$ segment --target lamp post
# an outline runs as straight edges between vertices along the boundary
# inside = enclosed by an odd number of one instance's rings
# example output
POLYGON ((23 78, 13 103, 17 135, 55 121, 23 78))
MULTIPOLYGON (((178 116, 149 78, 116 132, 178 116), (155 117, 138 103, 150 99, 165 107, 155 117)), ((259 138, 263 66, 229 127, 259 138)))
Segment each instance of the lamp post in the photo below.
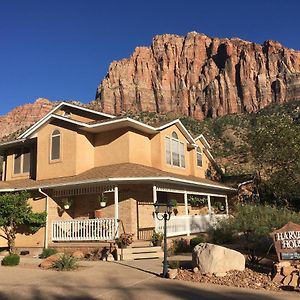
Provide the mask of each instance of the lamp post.
POLYGON ((167 253, 167 221, 171 219, 170 218, 172 213, 173 206, 170 200, 169 202, 168 200, 167 204, 163 203, 157 203, 159 202, 154 203, 155 213, 157 219, 160 220, 164 220, 164 251, 163 270, 162 277, 165 278, 166 278, 168 270, 167 253))

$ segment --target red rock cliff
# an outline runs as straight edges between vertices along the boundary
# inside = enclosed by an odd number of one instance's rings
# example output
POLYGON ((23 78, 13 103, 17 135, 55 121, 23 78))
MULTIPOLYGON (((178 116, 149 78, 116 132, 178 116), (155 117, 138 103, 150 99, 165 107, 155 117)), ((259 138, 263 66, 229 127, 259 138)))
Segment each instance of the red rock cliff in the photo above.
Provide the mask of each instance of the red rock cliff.
POLYGON ((39 98, 35 102, 31 104, 27 104, 17 107, 5 115, 0 117, 0 140, 7 140, 3 138, 15 132, 17 132, 33 124, 46 115, 57 103, 55 102, 51 102, 46 99, 39 98))
POLYGON ((118 114, 122 111, 152 111, 163 113, 172 111, 179 114, 188 115, 201 120, 206 117, 215 117, 237 112, 254 112, 272 103, 282 103, 294 99, 300 99, 300 52, 283 47, 279 42, 267 41, 262 45, 241 40, 236 38, 228 39, 211 38, 202 34, 191 32, 185 37, 167 34, 154 37, 151 47, 137 47, 130 58, 113 62, 110 66, 108 74, 97 89, 96 100, 100 101, 103 111, 114 114, 118 114))

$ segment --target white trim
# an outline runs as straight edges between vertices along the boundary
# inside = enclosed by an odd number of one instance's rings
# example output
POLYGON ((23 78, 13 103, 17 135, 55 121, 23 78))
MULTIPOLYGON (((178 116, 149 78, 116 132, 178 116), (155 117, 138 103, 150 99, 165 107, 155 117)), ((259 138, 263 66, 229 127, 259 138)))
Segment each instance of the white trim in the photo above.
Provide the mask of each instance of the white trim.
POLYGON ((183 134, 188 140, 190 143, 190 144, 194 145, 195 143, 195 141, 189 132, 182 123, 179 119, 177 119, 170 122, 159 127, 154 128, 158 131, 160 131, 173 125, 179 125, 180 128, 179 128, 183 134))
POLYGON ((206 139, 203 134, 201 134, 195 138, 195 141, 199 140, 198 139, 202 140, 205 145, 208 149, 211 149, 211 146, 206 139))
POLYGON ((140 127, 147 128, 151 133, 155 133, 157 132, 155 128, 149 125, 145 124, 141 122, 128 117, 124 117, 124 118, 115 119, 106 121, 104 122, 93 124, 85 124, 84 128, 85 127, 89 129, 97 128, 119 123, 126 122, 132 123, 139 126, 140 127))
POLYGON ((91 113, 110 118, 115 118, 116 116, 109 114, 97 111, 90 109, 84 107, 69 103, 63 102, 62 101, 63 105, 71 107, 77 109, 91 113))
MULTIPOLYGON (((97 183, 112 182, 122 182, 149 181, 153 182, 158 181, 167 181, 176 182, 195 185, 197 186, 201 186, 205 187, 218 189, 232 191, 236 191, 236 189, 224 186, 198 182, 196 181, 181 179, 173 177, 121 177, 119 178, 96 179, 90 180, 86 180, 75 182, 51 184, 42 186, 38 186, 25 188, 27 190, 35 190, 41 188, 46 188, 63 187, 76 185, 89 184, 97 183)), ((20 191, 25 189, 23 188, 18 188, 14 189, 7 189, 9 191, 20 191)), ((6 191, 6 189, 3 190, 0 189, 0 192, 6 191)))
POLYGON ((116 232, 116 236, 114 237, 118 238, 119 236, 119 229, 117 223, 118 225, 119 213, 119 201, 118 188, 116 185, 114 188, 114 211, 115 217, 114 215, 115 222, 115 226, 118 228, 116 232))
POLYGON ((79 121, 73 120, 69 118, 64 117, 59 115, 53 114, 49 114, 51 115, 47 115, 47 117, 42 119, 42 121, 37 123, 31 127, 20 136, 17 138, 26 138, 32 134, 39 128, 46 123, 52 118, 53 118, 64 121, 70 123, 80 126, 87 126, 87 124, 79 121), (38 126, 34 126, 37 124, 38 124, 38 126))
MULTIPOLYGON (((18 137, 17 139, 25 138, 27 137, 38 128, 43 125, 46 121, 47 120, 53 116, 56 111, 63 106, 68 106, 73 108, 80 109, 80 110, 96 114, 102 116, 110 118, 115 118, 115 116, 99 112, 85 108, 73 104, 65 103, 67 102, 62 102, 54 108, 47 114, 42 118, 34 124, 18 137)), ((62 120, 68 119, 70 122, 71 120, 72 119, 65 118, 62 120)), ((84 124, 86 123, 81 123, 84 124)))
POLYGON ((45 209, 46 211, 46 221, 45 232, 45 236, 44 247, 47 248, 48 248, 48 236, 49 222, 48 209, 49 211, 48 207, 49 197, 45 192, 43 192, 41 188, 39 188, 39 192, 46 197, 45 209))

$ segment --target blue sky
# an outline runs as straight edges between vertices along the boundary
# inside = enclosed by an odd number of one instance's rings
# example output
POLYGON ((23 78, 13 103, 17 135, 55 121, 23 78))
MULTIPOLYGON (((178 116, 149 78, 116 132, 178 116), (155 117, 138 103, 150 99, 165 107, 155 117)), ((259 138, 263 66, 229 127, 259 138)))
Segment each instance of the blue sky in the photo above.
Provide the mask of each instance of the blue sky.
POLYGON ((277 1, 266 0, 236 1, 226 0, 204 1, 198 0, 142 1, 58 0, 16 0, 10 1, 0 0, 0 116, 20 104, 33 102, 37 97, 44 97, 53 100, 76 100, 87 102, 94 99, 97 86, 107 72, 110 62, 130 56, 136 46, 150 45, 153 36, 157 34, 172 33, 183 35, 190 31, 201 32, 213 37, 236 37, 260 43, 268 39, 276 40, 288 47, 300 50, 299 27, 299 19, 300 1, 294 0, 277 1))

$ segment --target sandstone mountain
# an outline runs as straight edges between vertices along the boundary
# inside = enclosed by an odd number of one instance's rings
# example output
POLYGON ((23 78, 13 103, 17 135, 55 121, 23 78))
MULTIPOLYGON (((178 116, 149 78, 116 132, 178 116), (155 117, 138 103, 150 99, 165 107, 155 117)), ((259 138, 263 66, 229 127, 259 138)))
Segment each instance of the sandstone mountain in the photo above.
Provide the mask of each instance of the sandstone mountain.
POLYGON ((5 115, 0 117, 0 140, 9 140, 16 137, 18 133, 26 128, 36 122, 48 113, 58 102, 52 102, 46 99, 40 98, 35 101, 35 102, 31 104, 27 104, 17 107, 5 115))
POLYGON ((261 45, 242 40, 237 38, 227 39, 212 38, 192 31, 184 37, 168 34, 155 36, 150 47, 137 47, 130 58, 113 62, 110 66, 108 74, 97 89, 96 98, 100 103, 103 111, 108 113, 119 114, 123 111, 147 111, 161 113, 172 112, 176 114, 190 116, 199 120, 209 117, 216 117, 238 112, 255 112, 272 103, 281 103, 300 99, 300 52, 283 47, 279 42, 267 41, 261 45))

